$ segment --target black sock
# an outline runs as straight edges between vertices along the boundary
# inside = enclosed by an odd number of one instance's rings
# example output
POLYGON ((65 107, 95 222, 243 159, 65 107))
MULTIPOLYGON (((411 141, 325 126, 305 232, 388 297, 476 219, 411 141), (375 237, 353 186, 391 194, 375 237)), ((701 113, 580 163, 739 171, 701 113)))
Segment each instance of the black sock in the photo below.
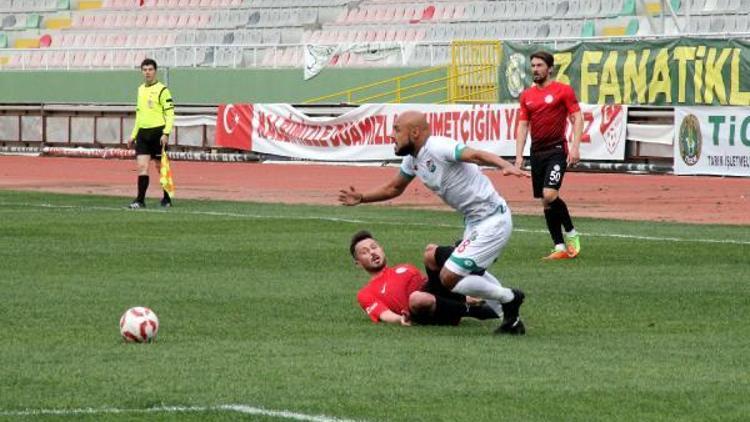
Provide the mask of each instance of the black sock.
POLYGON ((149 182, 149 175, 138 175, 138 192, 137 201, 141 203, 145 203, 145 198, 146 192, 148 188, 149 182))
POLYGON ((545 208, 544 211, 546 221, 550 234, 555 245, 561 244, 565 243, 563 237, 559 213, 558 213, 556 208, 551 207, 549 208, 545 208))
POLYGON ((558 214, 561 222, 564 227, 566 232, 571 232, 574 228, 573 223, 566 204, 559 196, 556 200, 551 203, 552 207, 557 209, 558 214))
POLYGON ((467 316, 469 312, 465 303, 460 302, 440 297, 435 295, 436 301, 435 311, 433 316, 437 324, 442 324, 457 325, 462 317, 467 316))
POLYGON ((487 304, 483 304, 478 306, 468 306, 468 316, 480 320, 495 319, 499 318, 498 314, 487 304))
POLYGON ((171 199, 167 191, 165 190, 163 190, 163 202, 170 202, 171 204, 171 199))

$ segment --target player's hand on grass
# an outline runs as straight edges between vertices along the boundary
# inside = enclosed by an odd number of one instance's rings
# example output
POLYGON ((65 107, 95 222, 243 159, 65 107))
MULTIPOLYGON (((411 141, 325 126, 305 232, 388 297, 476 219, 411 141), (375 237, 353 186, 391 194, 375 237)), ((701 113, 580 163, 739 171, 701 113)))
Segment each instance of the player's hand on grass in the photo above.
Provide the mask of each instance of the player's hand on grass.
POLYGON ((411 325, 410 315, 405 313, 401 315, 400 325, 403 326, 411 326, 412 324, 411 325))
POLYGON ((340 190, 338 198, 339 202, 347 206, 352 206, 360 204, 362 201, 363 195, 357 191, 352 185, 348 190, 344 189, 340 190))

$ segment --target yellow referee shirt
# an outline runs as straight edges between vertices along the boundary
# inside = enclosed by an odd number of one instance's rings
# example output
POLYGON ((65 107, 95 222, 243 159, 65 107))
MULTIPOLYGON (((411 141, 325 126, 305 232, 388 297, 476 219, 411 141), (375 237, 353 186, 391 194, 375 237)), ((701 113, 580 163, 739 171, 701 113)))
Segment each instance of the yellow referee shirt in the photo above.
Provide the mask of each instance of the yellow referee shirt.
POLYGON ((144 84, 140 85, 138 89, 135 124, 131 135, 131 139, 136 137, 139 129, 144 129, 164 126, 163 133, 169 135, 172 129, 174 120, 174 106, 171 94, 168 88, 160 81, 148 86, 144 84))

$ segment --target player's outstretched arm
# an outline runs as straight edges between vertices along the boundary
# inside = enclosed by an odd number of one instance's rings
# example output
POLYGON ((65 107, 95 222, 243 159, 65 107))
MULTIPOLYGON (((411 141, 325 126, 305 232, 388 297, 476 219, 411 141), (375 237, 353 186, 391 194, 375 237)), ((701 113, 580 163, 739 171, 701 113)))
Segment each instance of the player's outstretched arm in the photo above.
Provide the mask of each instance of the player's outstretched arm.
POLYGON ((529 172, 520 169, 509 162, 494 154, 484 151, 466 147, 461 151, 460 160, 480 165, 493 166, 502 169, 504 175, 514 175, 518 177, 530 177, 529 172))
POLYGON ((385 201, 396 197, 402 194, 412 179, 406 177, 399 172, 396 176, 387 183, 371 191, 364 193, 359 192, 352 186, 348 189, 343 189, 339 191, 338 200, 342 205, 353 206, 363 203, 385 201))

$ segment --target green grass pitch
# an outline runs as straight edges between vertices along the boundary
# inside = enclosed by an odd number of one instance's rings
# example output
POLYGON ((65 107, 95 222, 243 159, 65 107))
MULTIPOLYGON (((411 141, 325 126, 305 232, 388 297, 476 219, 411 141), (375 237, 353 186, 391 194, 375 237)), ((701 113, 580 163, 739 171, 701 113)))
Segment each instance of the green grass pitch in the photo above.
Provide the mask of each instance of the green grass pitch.
POLYGON ((502 257, 491 269, 505 284, 525 289, 528 300, 521 310, 529 333, 518 339, 491 335, 497 323, 467 320, 458 327, 398 327, 371 324, 356 304, 355 293, 368 276, 353 265, 347 249, 350 236, 359 229, 370 229, 386 248, 390 263, 421 262, 422 249, 427 242, 449 243, 461 235, 461 221, 456 213, 375 206, 348 208, 180 200, 172 210, 125 211, 127 199, 0 191, 0 420, 286 420, 280 416, 225 412, 210 406, 238 404, 299 414, 368 421, 473 421, 620 420, 741 421, 750 413, 750 227, 708 226, 576 219, 582 238, 582 255, 574 261, 542 263, 550 242, 541 216, 514 216, 515 232, 502 257), (162 320, 158 341, 149 345, 122 344, 118 330, 119 314, 134 305, 150 306, 162 320), (98 409, 147 409, 161 406, 208 407, 205 411, 98 413, 98 409), (41 409, 94 409, 94 414, 43 414, 26 413, 41 409))

